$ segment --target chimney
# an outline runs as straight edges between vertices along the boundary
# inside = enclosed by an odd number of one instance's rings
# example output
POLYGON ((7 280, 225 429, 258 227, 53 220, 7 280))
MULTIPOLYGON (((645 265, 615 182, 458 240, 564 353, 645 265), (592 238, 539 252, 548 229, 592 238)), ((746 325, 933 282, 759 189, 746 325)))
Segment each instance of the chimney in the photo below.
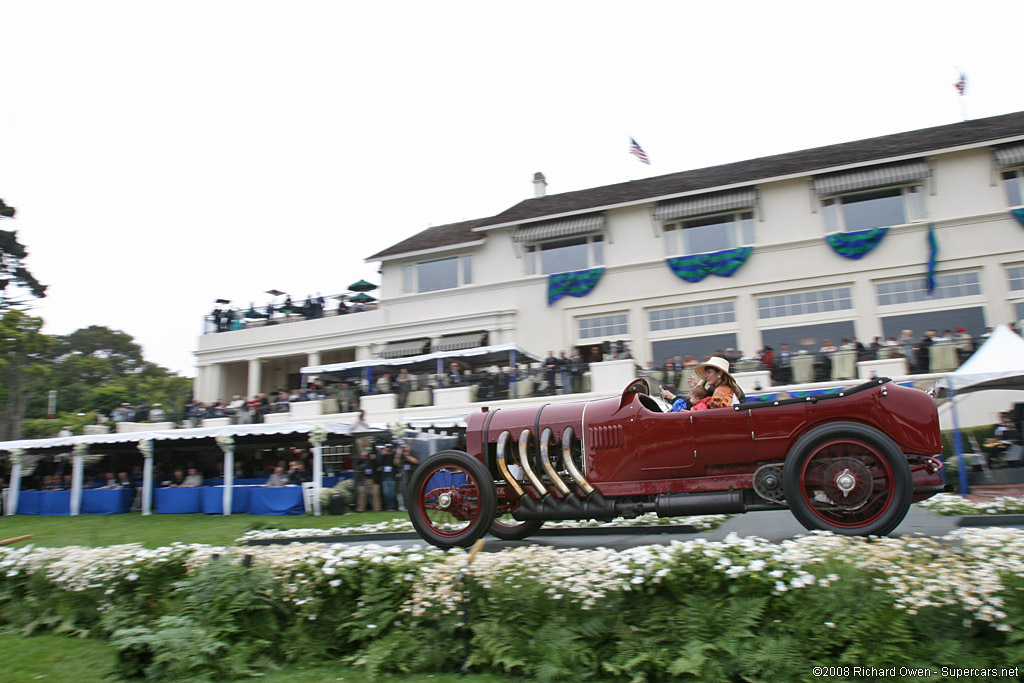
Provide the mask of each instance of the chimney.
POLYGON ((541 172, 535 173, 533 182, 534 186, 534 198, 543 198, 546 194, 546 185, 547 185, 545 177, 541 172))

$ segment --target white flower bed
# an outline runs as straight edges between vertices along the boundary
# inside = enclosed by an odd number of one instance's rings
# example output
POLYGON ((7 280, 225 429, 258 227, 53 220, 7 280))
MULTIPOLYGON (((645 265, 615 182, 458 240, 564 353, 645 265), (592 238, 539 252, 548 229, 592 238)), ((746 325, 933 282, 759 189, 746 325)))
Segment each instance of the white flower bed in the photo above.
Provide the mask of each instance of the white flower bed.
MULTIPOLYGON (((657 584, 672 572, 717 571, 733 579, 763 582, 775 595, 815 585, 827 586, 841 578, 821 568, 830 560, 842 561, 862 570, 881 572, 877 588, 891 594, 896 607, 914 614, 923 607, 959 605, 967 612, 966 626, 972 618, 992 624, 997 630, 1010 631, 1003 608, 1001 572, 1019 575, 1024 571, 1024 533, 1018 529, 961 529, 942 540, 917 537, 867 539, 820 532, 777 544, 755 537, 740 538, 732 533, 722 543, 698 539, 661 546, 645 546, 619 552, 605 549, 585 550, 561 550, 537 546, 508 549, 498 553, 483 554, 465 571, 485 588, 508 582, 514 587, 528 579, 543 584, 552 599, 563 599, 590 609, 611 590, 633 591, 648 583, 657 584), (961 547, 951 547, 949 541, 960 541, 961 547)), ((423 570, 404 611, 416 617, 431 613, 449 613, 457 607, 456 576, 466 568, 463 556, 449 556, 444 562, 423 570)))
POLYGON ((995 497, 989 500, 981 501, 969 501, 958 494, 946 493, 941 493, 917 504, 922 507, 942 515, 995 515, 1024 513, 1024 497, 995 497))
POLYGON ((372 545, 353 547, 342 544, 301 544, 235 548, 177 544, 152 550, 134 544, 97 548, 0 548, 0 581, 21 582, 40 571, 58 590, 95 593, 101 611, 107 597, 137 581, 152 579, 168 563, 176 563, 191 574, 219 554, 222 561, 241 562, 244 555, 252 556, 253 565, 267 567, 305 618, 317 619, 318 598, 378 565, 410 593, 402 611, 412 617, 451 613, 458 605, 457 579, 462 571, 485 589, 518 588, 527 583, 540 586, 549 597, 590 609, 611 592, 641 590, 671 577, 706 576, 715 571, 727 580, 760 583, 766 592, 780 594, 842 580, 834 571, 837 562, 875 575, 876 588, 890 595, 896 607, 913 614, 926 607, 960 606, 967 621, 978 620, 1000 630, 1010 630, 1004 610, 1004 575, 1024 576, 1024 530, 969 527, 939 539, 916 537, 863 539, 821 532, 776 544, 756 537, 740 538, 733 534, 720 543, 697 539, 618 551, 604 549, 581 550, 531 546, 479 554, 467 569, 465 552, 456 549, 446 552, 426 547, 401 548, 372 545))
MULTIPOLYGON (((241 544, 253 540, 280 539, 314 537, 343 536, 376 533, 401 532, 415 532, 414 528, 407 518, 383 521, 379 523, 342 527, 333 527, 326 529, 308 528, 284 530, 270 529, 249 531, 239 537, 236 542, 241 544)), ((729 515, 708 515, 672 518, 660 518, 654 512, 631 519, 620 519, 609 521, 586 520, 554 521, 545 522, 544 528, 588 528, 597 527, 608 528, 663 525, 691 525, 702 531, 714 529, 728 519, 729 515)))

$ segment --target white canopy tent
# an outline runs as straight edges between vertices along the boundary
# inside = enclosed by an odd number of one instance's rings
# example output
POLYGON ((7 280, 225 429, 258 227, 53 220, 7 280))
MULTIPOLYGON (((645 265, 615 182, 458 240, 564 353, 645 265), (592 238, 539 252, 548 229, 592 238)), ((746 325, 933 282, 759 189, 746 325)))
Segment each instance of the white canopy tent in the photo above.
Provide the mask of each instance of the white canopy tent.
POLYGON ((969 493, 956 402, 957 394, 993 389, 1024 389, 1024 339, 1005 325, 1000 325, 975 353, 954 372, 950 373, 936 383, 937 395, 948 395, 951 402, 951 414, 953 419, 954 449, 959 465, 959 479, 961 495, 969 493))
POLYGON ((937 382, 936 388, 952 394, 970 392, 988 389, 1024 389, 1024 338, 1015 333, 1007 325, 1000 325, 992 334, 963 365, 937 382))
MULTIPOLYGON (((224 454, 224 514, 230 514, 234 466, 233 461, 235 438, 297 434, 308 435, 313 448, 313 479, 316 505, 318 505, 323 473, 322 460, 322 444, 332 435, 353 436, 352 424, 329 421, 317 422, 300 422, 236 425, 142 432, 133 432, 19 440, 0 442, 0 450, 12 453, 12 466, 10 488, 4 512, 8 515, 16 513, 21 479, 20 454, 25 451, 51 450, 57 448, 71 448, 74 459, 72 490, 72 513, 77 513, 82 489, 82 464, 86 453, 90 447, 103 445, 136 443, 144 457, 142 513, 148 516, 151 507, 149 496, 152 489, 152 459, 154 442, 214 438, 224 454)), ((366 433, 387 433, 386 427, 374 426, 366 433)))

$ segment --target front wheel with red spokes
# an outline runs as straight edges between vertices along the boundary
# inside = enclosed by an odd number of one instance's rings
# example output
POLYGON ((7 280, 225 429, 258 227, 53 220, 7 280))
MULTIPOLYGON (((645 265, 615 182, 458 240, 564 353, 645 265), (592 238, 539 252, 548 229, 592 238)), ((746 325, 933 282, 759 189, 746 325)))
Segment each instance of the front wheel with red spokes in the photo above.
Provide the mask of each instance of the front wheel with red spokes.
POLYGON ((887 535, 901 523, 909 509, 913 494, 913 482, 907 459, 892 440, 877 430, 862 424, 841 422, 823 425, 812 430, 798 440, 786 460, 783 472, 783 482, 786 500, 794 516, 808 529, 820 529, 847 535, 887 535))
POLYGON ((407 491, 411 499, 407 503, 411 521, 420 536, 433 545, 443 548, 471 545, 488 531, 496 512, 496 495, 492 476, 481 461, 461 451, 442 451, 431 456, 414 472, 407 491))

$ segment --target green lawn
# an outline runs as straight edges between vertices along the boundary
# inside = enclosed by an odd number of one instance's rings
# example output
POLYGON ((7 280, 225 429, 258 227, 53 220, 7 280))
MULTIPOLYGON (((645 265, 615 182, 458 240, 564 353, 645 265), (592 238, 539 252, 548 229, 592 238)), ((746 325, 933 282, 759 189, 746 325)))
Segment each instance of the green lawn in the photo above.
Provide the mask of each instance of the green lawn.
MULTIPOLYGON (((105 641, 93 639, 79 639, 56 635, 40 635, 27 637, 0 633, 0 679, 5 683, 26 683, 38 681, 52 681, 62 683, 93 683, 106 680, 114 669, 116 649, 105 641)), ((339 680, 354 683, 369 683, 382 680, 357 669, 328 662, 316 665, 288 665, 267 673, 256 680, 272 683, 334 683, 339 680)), ((427 680, 438 683, 464 683, 468 680, 477 683, 490 683, 514 679, 479 674, 468 678, 453 673, 436 675, 388 676, 385 680, 403 683, 427 680)))
POLYGON ((47 516, 21 515, 0 517, 0 540, 30 534, 32 538, 15 545, 33 544, 37 546, 52 547, 72 545, 103 546, 138 542, 151 549, 177 542, 228 545, 245 532, 254 529, 330 528, 336 526, 349 526, 386 521, 393 518, 408 519, 406 512, 365 512, 333 516, 289 515, 285 516, 219 515, 188 514, 168 515, 155 514, 145 517, 138 513, 113 515, 47 516))

